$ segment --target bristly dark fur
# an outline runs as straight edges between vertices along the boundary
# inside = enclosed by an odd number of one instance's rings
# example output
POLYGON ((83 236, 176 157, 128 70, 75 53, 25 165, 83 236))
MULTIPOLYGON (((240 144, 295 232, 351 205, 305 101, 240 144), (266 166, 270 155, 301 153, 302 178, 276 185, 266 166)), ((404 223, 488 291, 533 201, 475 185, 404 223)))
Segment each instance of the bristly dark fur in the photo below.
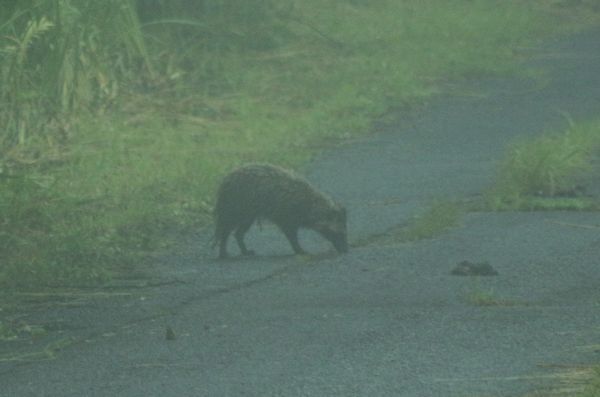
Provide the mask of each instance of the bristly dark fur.
POLYGON ((299 254, 304 253, 298 242, 297 232, 300 227, 315 230, 332 243, 339 252, 347 252, 346 210, 341 206, 314 188, 307 180, 292 172, 270 164, 250 164, 234 170, 224 178, 218 190, 215 211, 215 244, 219 244, 219 258, 227 257, 227 240, 233 230, 242 255, 252 255, 253 251, 247 249, 244 242, 244 235, 255 221, 265 219, 269 220, 279 227, 289 241, 295 253, 299 254))

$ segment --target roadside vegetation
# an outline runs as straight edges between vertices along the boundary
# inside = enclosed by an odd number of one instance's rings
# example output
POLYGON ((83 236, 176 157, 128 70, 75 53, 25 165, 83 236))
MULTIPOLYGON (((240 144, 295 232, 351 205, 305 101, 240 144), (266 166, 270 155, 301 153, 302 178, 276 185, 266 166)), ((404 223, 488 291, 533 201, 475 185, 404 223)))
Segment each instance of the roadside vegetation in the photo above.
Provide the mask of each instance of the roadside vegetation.
POLYGON ((469 288, 464 294, 464 300, 471 305, 482 307, 510 307, 527 305, 527 303, 521 301, 499 297, 497 293, 492 289, 494 288, 483 287, 480 279, 476 277, 469 288))
POLYGON ((479 286, 476 286, 470 291, 465 295, 465 300, 470 304, 476 306, 502 306, 506 305, 504 302, 496 297, 493 290, 487 290, 483 289, 479 286))
POLYGON ((301 165, 320 147, 364 132, 390 107, 415 106, 439 91, 437 82, 471 76, 512 72, 520 51, 539 37, 558 30, 558 19, 578 25, 594 3, 580 2, 566 14, 562 2, 463 0, 396 1, 392 0, 283 0, 203 0, 191 7, 185 0, 106 0, 102 1, 10 0, 2 3, 0 19, 0 287, 5 291, 58 286, 91 285, 128 272, 149 255, 169 246, 173 233, 200 227, 209 221, 214 189, 219 177, 233 166, 246 161, 270 161, 295 168, 301 165))
POLYGON ((417 241, 434 237, 449 229, 459 225, 463 214, 463 210, 458 204, 451 202, 445 202, 439 201, 433 203, 420 215, 412 219, 409 223, 397 236, 400 241, 417 241))
MULTIPOLYGON (((567 366, 557 366, 553 373, 545 376, 549 381, 550 385, 538 390, 527 393, 522 397, 547 397, 552 396, 559 397, 600 397, 600 367, 596 366, 580 365, 575 365, 571 367, 567 366)), ((553 366, 548 367, 553 368, 553 366)))
POLYGON ((459 226, 465 209, 459 204, 449 201, 434 201, 425 208, 422 213, 415 216, 404 224, 395 226, 380 233, 374 234, 358 240, 352 243, 352 247, 359 247, 373 244, 384 245, 393 245, 412 242, 434 238, 451 228, 459 226))
POLYGON ((499 168, 496 185, 487 195, 487 202, 490 209, 495 210, 600 210, 600 198, 592 196, 588 190, 595 181, 590 179, 590 175, 598 175, 600 150, 600 120, 584 123, 572 123, 568 129, 561 133, 545 134, 535 138, 515 143, 507 153, 499 168))
POLYGON ((593 373, 592 378, 588 381, 590 382, 586 382, 586 385, 584 389, 577 397, 600 397, 600 365, 592 369, 593 373))

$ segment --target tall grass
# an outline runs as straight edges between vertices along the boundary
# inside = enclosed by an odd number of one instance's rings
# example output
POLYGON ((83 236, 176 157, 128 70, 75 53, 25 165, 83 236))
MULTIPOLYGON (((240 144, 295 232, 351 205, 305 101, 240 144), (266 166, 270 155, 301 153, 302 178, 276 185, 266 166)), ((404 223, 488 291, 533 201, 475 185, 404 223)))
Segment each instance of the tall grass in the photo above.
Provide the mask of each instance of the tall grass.
POLYGON ((58 154, 56 147, 65 142, 70 132, 68 119, 73 113, 89 107, 107 107, 118 95, 124 80, 132 78, 140 69, 152 73, 151 63, 138 22, 133 0, 72 1, 66 0, 27 0, 4 3, 0 21, 0 52, 2 59, 0 66, 0 123, 3 127, 0 133, 0 165, 4 171, 11 166, 55 159, 58 154))

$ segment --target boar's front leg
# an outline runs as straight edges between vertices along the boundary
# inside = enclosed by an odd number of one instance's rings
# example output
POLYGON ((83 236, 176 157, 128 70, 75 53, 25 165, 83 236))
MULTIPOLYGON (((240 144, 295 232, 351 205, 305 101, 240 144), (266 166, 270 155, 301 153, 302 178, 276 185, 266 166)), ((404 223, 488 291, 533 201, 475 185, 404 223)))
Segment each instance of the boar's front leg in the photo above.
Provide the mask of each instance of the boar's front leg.
POLYGON ((280 226, 280 228, 288 240, 294 250, 295 254, 301 255, 306 253, 299 244, 298 239, 298 227, 288 226, 280 226))

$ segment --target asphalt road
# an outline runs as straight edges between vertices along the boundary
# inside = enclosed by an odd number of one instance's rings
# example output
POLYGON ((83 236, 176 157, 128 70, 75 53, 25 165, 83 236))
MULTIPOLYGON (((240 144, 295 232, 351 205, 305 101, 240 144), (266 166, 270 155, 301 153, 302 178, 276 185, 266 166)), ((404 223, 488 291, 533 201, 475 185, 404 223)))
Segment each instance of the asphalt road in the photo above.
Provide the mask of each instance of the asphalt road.
MULTIPOLYGON (((260 256, 220 263, 211 259, 217 254, 198 241, 206 236, 190 236, 174 254, 159 259, 155 266, 158 276, 148 282, 81 295, 80 299, 40 306, 21 319, 25 323, 44 326, 50 331, 35 342, 3 342, 0 346, 0 396, 9 396, 380 396, 449 397, 516 396, 555 383, 557 368, 600 361, 600 267, 600 214, 576 212, 468 213, 460 226, 434 238, 413 243, 371 244, 353 248, 347 255, 334 255, 330 246, 309 232, 300 236, 307 250, 324 254, 308 258, 291 256, 288 244, 272 227, 252 230, 247 242, 260 256), (462 260, 490 263, 500 274, 476 279, 449 275, 451 269, 462 260), (490 306, 477 305, 472 299, 485 296, 499 304, 490 306), (166 340, 166 327, 173 329, 175 340, 166 340)), ((436 199, 459 199, 475 196, 492 184, 496 162, 512 139, 566 127, 567 115, 575 121, 598 116, 600 105, 600 31, 593 31, 548 43, 537 50, 530 64, 541 69, 541 79, 514 78, 471 81, 455 88, 455 94, 435 99, 423 111, 407 116, 362 140, 324 152, 307 169, 308 179, 347 205, 350 215, 350 241, 356 241, 404 223, 436 199)))

